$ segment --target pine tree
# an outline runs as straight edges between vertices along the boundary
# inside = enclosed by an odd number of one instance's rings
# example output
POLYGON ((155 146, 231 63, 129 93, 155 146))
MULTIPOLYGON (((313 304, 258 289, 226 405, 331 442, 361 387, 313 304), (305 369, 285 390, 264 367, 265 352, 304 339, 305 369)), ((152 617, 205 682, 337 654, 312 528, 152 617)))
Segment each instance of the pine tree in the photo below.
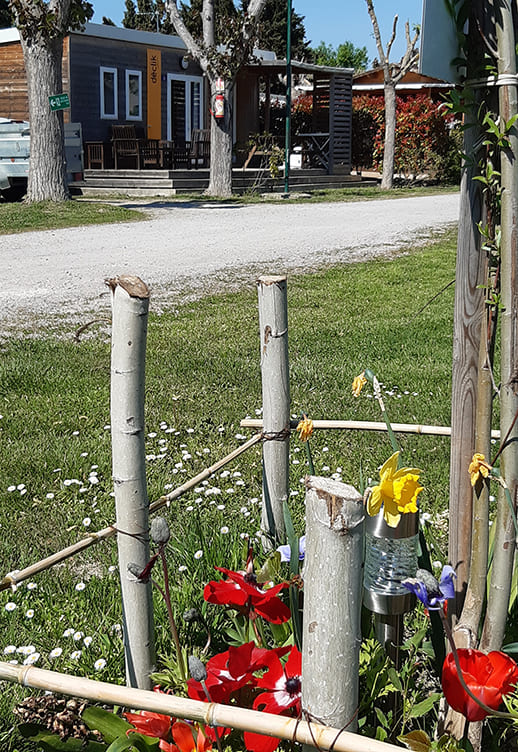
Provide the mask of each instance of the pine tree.
MULTIPOLYGON (((285 59, 287 47, 287 9, 285 3, 280 3, 276 0, 267 0, 260 20, 258 36, 258 48, 273 51, 279 59, 285 59)), ((304 24, 304 17, 299 14, 292 8, 291 19, 291 55, 293 59, 301 61, 308 59, 309 43, 306 39, 306 34, 304 24)))
POLYGON ((8 28, 12 27, 14 23, 11 12, 9 8, 8 0, 0 0, 0 28, 8 28))

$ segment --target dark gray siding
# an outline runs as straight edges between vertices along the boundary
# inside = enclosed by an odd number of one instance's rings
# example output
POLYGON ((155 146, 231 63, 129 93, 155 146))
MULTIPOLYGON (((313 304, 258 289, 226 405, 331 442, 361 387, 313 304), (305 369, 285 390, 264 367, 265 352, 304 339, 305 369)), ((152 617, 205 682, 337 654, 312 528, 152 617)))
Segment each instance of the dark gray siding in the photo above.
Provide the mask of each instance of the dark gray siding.
MULTIPOLYGON (((75 122, 81 122, 84 141, 110 141, 112 124, 123 124, 129 122, 145 133, 146 125, 147 90, 147 48, 161 50, 161 61, 162 139, 167 137, 167 73, 185 73, 180 66, 181 57, 186 53, 185 49, 162 48, 158 45, 149 45, 77 34, 71 34, 69 58, 70 62, 70 81, 71 119, 75 122), (100 104, 100 67, 116 68, 118 88, 118 119, 101 119, 100 104), (125 73, 128 69, 142 71, 142 121, 126 121, 125 82, 125 73)), ((200 69, 191 61, 186 75, 201 75, 200 69)))

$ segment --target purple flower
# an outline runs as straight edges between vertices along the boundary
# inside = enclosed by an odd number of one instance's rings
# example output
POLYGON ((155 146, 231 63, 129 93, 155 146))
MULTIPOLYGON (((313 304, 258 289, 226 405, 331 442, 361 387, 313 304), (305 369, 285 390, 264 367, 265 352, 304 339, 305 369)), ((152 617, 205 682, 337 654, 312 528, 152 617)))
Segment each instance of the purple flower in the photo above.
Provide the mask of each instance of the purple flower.
MULTIPOLYGON (((289 562, 291 558, 291 553, 290 544, 279 546, 276 550, 280 552, 281 556, 281 562, 289 562)), ((303 560, 305 555, 305 540, 306 536, 304 535, 299 538, 299 560, 303 560)))
POLYGON ((456 575, 454 569, 449 565, 444 565, 439 582, 428 570, 418 569, 415 578, 410 578, 403 580, 401 584, 416 595, 428 610, 439 610, 446 600, 453 598, 455 593, 454 588, 453 579, 456 575))

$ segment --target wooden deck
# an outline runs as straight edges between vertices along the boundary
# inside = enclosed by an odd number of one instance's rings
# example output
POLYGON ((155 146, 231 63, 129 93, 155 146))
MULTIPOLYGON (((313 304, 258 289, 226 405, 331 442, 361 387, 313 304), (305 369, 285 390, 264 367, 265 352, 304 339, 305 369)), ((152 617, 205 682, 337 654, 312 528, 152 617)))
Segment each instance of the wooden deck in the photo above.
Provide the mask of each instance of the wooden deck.
MULTIPOLYGON (((202 193, 209 185, 209 169, 183 170, 115 170, 85 170, 83 178, 70 184, 71 191, 76 195, 174 196, 179 194, 202 193)), ((290 191, 296 192, 330 188, 355 187, 369 183, 375 185, 377 181, 372 179, 366 180, 355 174, 347 175, 329 175, 325 170, 311 169, 299 169, 290 171, 290 191)), ((250 192, 263 193, 284 191, 284 178, 282 172, 277 179, 272 179, 267 171, 259 169, 245 169, 239 168, 233 170, 233 192, 240 194, 250 192)))

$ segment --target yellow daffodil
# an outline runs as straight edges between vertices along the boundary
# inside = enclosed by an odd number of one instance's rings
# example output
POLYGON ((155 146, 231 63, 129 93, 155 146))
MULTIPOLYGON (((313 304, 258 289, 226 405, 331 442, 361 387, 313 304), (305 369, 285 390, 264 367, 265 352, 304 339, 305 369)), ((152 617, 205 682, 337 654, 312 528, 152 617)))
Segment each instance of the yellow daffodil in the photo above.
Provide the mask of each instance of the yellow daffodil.
POLYGON ((388 526, 397 528, 401 514, 417 512, 417 498, 423 488, 419 483, 420 470, 413 468, 397 468, 399 452, 396 452, 385 462, 380 471, 380 484, 374 487, 367 501, 367 513, 371 516, 376 516, 383 505, 384 518, 388 526))
POLYGON ((313 432, 313 421, 304 415, 297 426, 296 430, 298 431, 300 440, 304 442, 308 441, 311 436, 313 432))
POLYGON ((475 486, 480 477, 487 479, 493 467, 485 460, 485 455, 481 453, 475 453, 469 466, 468 471, 471 477, 471 485, 475 486))
POLYGON ((355 377, 352 384, 352 392, 355 397, 359 396, 363 387, 367 382, 363 371, 362 373, 355 377))

